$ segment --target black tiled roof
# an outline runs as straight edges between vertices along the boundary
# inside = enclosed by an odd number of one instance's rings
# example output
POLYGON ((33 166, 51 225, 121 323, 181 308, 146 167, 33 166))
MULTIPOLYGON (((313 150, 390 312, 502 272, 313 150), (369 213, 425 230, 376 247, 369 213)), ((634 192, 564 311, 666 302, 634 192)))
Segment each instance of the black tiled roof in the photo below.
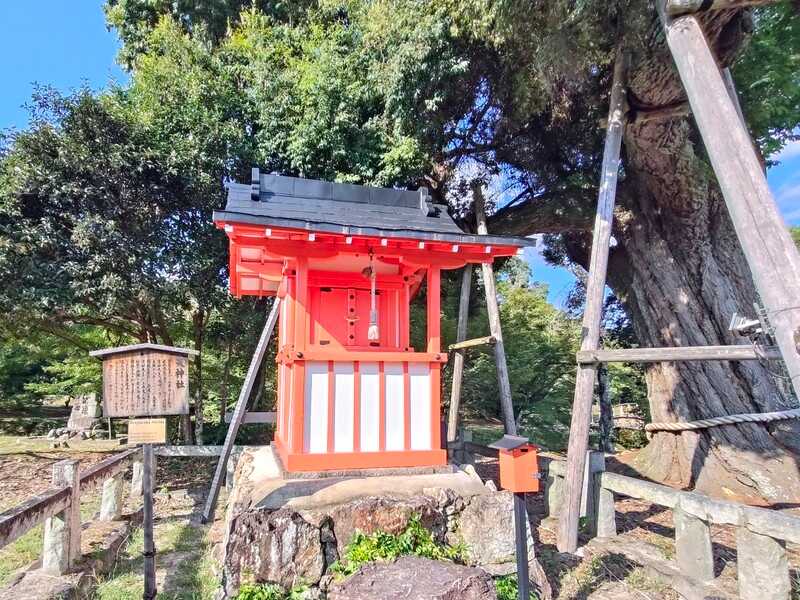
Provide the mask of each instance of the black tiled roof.
POLYGON ((355 235, 374 235, 389 238, 406 238, 461 243, 476 243, 500 245, 527 246, 535 244, 532 239, 500 236, 479 236, 463 232, 448 214, 445 206, 433 204, 424 189, 413 191, 371 187, 273 175, 260 174, 258 169, 253 169, 253 182, 249 184, 228 183, 228 195, 225 211, 214 211, 213 220, 270 226, 297 228, 313 231, 355 235))

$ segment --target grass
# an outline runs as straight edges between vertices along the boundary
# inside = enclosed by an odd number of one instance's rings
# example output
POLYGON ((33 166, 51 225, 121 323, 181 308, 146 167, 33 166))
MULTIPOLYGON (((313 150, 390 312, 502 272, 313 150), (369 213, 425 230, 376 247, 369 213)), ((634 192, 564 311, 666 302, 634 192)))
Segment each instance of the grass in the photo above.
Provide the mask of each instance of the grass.
POLYGON ((28 453, 46 454, 51 453, 62 453, 71 451, 88 452, 117 452, 124 449, 117 440, 69 440, 69 448, 52 448, 50 439, 34 439, 23 436, 0 435, 0 455, 6 455, 28 453))
POLYGON ((620 554, 609 553, 609 554, 596 555, 578 565, 575 569, 568 571, 562 576, 558 599, 563 600, 586 597, 605 583, 612 583, 621 584, 634 591, 656 593, 665 598, 678 598, 667 586, 654 580, 648 576, 644 569, 629 560, 620 554))
MULTIPOLYGON (((516 575, 507 575, 509 576, 500 577, 495 579, 495 586, 498 600, 517 600, 519 593, 518 584, 516 575)), ((534 592, 530 592, 529 596, 530 600, 538 600, 538 596, 534 592)))
POLYGON ((43 525, 38 525, 10 544, 0 550, 0 587, 5 586, 8 582, 13 573, 29 564, 38 558, 42 550, 43 538, 43 525))
MULTIPOLYGON (((212 560, 210 556, 210 545, 206 537, 206 530, 196 525, 183 521, 156 526, 155 541, 157 554, 156 565, 166 571, 166 581, 158 595, 159 600, 212 600, 218 586, 212 568, 212 560), (169 561, 175 559, 174 564, 169 561)), ((136 529, 122 550, 114 570, 100 581, 95 594, 95 600, 126 600, 143 596, 143 530, 136 529)))

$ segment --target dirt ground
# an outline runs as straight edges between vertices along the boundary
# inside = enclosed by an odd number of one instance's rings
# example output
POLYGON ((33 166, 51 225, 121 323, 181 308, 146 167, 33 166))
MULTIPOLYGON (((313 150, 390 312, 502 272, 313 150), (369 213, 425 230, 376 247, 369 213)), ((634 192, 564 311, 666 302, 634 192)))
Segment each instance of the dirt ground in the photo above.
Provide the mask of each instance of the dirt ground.
MULTIPOLYGON (((222 528, 219 520, 211 527, 200 524, 199 516, 215 464, 215 458, 159 458, 157 464, 155 510, 159 598, 167 600, 203 600, 212 598, 216 588, 215 567, 211 550, 222 528)), ((651 577, 641 565, 616 552, 580 557, 558 553, 555 546, 555 522, 547 516, 543 494, 530 494, 529 512, 534 529, 537 557, 544 568, 555 599, 559 600, 641 598, 656 600, 671 600, 679 597, 674 591, 651 577)), ((81 442, 68 449, 53 450, 42 440, 0 438, 0 511, 49 488, 52 463, 67 458, 79 459, 84 469, 121 449, 108 442, 81 442)), ((619 538, 644 541, 658 549, 666 561, 674 558, 674 533, 671 511, 639 500, 622 498, 616 504, 619 538)), ((120 600, 142 596, 142 532, 137 529, 124 547, 113 572, 99 578, 95 600, 120 600)), ((716 562, 716 573, 729 589, 735 592, 736 563, 735 534, 733 527, 711 526, 716 562)), ((41 533, 34 530, 27 539, 0 550, 0 561, 10 573, 10 565, 23 566, 40 552, 41 533)), ((479 458, 475 467, 483 478, 497 480, 498 475, 496 459, 479 458)), ((796 581, 800 581, 800 548, 789 545, 788 550, 796 581)), ((218 517, 224 514, 224 492, 217 513, 218 517)), ((87 512, 95 508, 96 500, 88 499, 87 512)), ((0 581, 5 573, 0 567, 0 581)))
MULTIPOLYGON (((571 555, 559 553, 556 548, 556 519, 548 518, 544 494, 528 494, 529 515, 533 524, 537 555, 544 568, 555 597, 561 600, 585 598, 628 598, 671 599, 679 597, 675 592, 647 576, 638 564, 620 555, 609 557, 588 556, 581 560, 571 555)), ((667 562, 675 558, 674 530, 672 510, 639 499, 617 497, 615 504, 617 529, 620 540, 634 540, 650 544, 658 550, 667 562)), ((715 574, 721 587, 737 597, 736 570, 736 536, 734 526, 712 524, 710 529, 715 562, 715 574)), ((793 587, 792 600, 800 600, 800 545, 786 544, 793 587)), ((499 471, 497 459, 476 456, 476 470, 483 479, 492 479, 499 488, 499 471)), ((620 461, 612 460, 606 465, 609 470, 635 476, 627 465, 628 460, 620 461)), ((590 539, 585 535, 580 535, 580 544, 585 544, 590 539)))

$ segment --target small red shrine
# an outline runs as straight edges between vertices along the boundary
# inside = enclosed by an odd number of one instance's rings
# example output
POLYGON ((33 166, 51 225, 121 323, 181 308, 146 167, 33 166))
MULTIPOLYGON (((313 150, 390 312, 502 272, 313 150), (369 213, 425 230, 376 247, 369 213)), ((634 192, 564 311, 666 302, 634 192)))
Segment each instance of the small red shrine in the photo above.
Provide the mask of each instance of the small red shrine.
POLYGON ((448 214, 445 206, 433 204, 424 189, 416 191, 374 188, 263 174, 254 168, 251 184, 229 184, 226 209, 214 213, 214 223, 228 234, 230 245, 230 287, 233 295, 277 296, 282 299, 279 313, 277 418, 274 444, 287 471, 305 471, 445 465, 448 458, 441 442, 441 369, 448 356, 440 347, 440 272, 470 263, 491 262, 495 257, 512 256, 531 239, 464 234, 448 214), (409 306, 424 280, 426 284, 427 312, 426 343, 422 349, 410 346, 409 306))

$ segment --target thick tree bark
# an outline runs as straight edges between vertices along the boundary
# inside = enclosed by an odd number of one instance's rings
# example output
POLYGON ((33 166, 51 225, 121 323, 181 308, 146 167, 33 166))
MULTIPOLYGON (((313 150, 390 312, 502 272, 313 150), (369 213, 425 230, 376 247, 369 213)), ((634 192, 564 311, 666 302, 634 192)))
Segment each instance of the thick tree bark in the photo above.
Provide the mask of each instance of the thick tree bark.
MULTIPOLYGON (((614 235, 618 243, 611 255, 608 282, 628 309, 641 346, 719 345, 738 342, 727 328, 734 311, 751 315, 758 297, 713 173, 703 157, 703 149, 690 116, 661 120, 635 120, 627 129, 624 142, 624 181, 620 182, 614 235)), ((677 434, 658 432, 634 463, 644 476, 730 498, 750 501, 795 502, 800 495, 797 460, 800 449, 798 421, 783 421, 772 425, 744 424, 677 434)), ((707 362, 654 364, 647 371, 648 394, 653 421, 688 421, 728 414, 782 410, 788 403, 768 365, 752 362, 731 363, 707 362)), ((630 102, 633 109, 652 110, 684 103, 684 93, 662 39, 654 29, 649 48, 639 53, 630 78, 630 102)), ((714 45, 721 64, 726 65, 738 47, 749 16, 732 10, 707 16, 706 33, 714 45)), ((497 222, 500 230, 527 233, 538 232, 534 202, 524 208, 505 212, 497 222)), ((588 229, 572 219, 564 229, 580 232, 568 237, 566 247, 572 259, 587 264, 588 229)), ((543 207, 545 231, 553 231, 553 209, 543 207)))
MULTIPOLYGON (((688 121, 633 126, 626 137, 630 191, 626 195, 628 212, 620 221, 617 263, 628 267, 614 271, 610 281, 629 309, 640 343, 650 346, 720 345, 738 342, 727 329, 733 312, 751 314, 756 297, 752 279, 713 175, 697 156, 688 121), (666 145, 675 152, 663 152, 666 145)), ((799 450, 796 421, 788 421, 772 426, 749 424, 712 428, 700 432, 658 433, 637 459, 637 466, 647 476, 734 497, 775 502, 792 501, 800 497, 800 482, 794 453, 799 450)), ((729 414, 781 410, 787 403, 766 366, 755 362, 660 363, 650 368, 646 374, 653 421, 687 421, 729 414)))

